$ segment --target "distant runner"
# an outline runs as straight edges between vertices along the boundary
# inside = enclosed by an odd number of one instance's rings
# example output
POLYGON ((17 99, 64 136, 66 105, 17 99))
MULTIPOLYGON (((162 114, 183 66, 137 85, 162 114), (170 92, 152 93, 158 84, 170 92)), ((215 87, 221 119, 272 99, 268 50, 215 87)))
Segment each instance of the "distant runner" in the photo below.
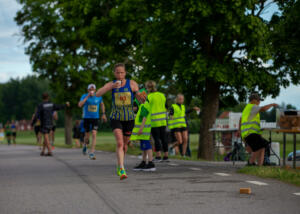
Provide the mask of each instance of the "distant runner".
POLYGON ((44 137, 43 147, 40 155, 43 156, 53 156, 52 151, 49 139, 49 134, 51 130, 53 127, 53 112, 64 108, 70 106, 69 102, 65 102, 67 103, 65 105, 61 105, 55 104, 49 101, 49 97, 48 93, 43 93, 42 97, 43 101, 42 103, 38 105, 37 111, 32 122, 34 124, 38 118, 40 119, 41 123, 41 131, 44 137), (48 152, 46 155, 45 152, 46 146, 48 150, 48 152))
POLYGON ((14 120, 12 120, 11 125, 12 139, 14 145, 16 145, 16 140, 17 132, 17 128, 14 120))
POLYGON ((90 131, 92 131, 92 141, 91 150, 89 154, 89 158, 92 160, 96 160, 95 152, 96 140, 97 132, 99 124, 99 104, 101 107, 101 113, 102 111, 101 117, 102 121, 106 122, 107 120, 105 113, 105 106, 102 97, 96 97, 95 94, 96 87, 95 84, 89 84, 87 90, 88 88, 88 93, 84 94, 81 98, 78 104, 79 107, 83 107, 83 118, 84 122, 85 136, 83 148, 83 154, 87 154, 87 143, 88 145, 90 131))
POLYGON ((124 166, 124 158, 127 151, 128 145, 134 124, 134 114, 133 107, 134 93, 139 100, 143 99, 140 96, 138 84, 134 80, 126 79, 126 75, 125 64, 119 63, 114 66, 114 76, 117 79, 106 84, 101 88, 97 91, 96 96, 101 96, 107 92, 112 90, 112 108, 110 116, 110 121, 111 125, 117 144, 116 152, 117 156, 117 173, 121 180, 126 179, 127 175, 124 166))
POLYGON ((8 121, 5 126, 5 136, 7 140, 8 145, 12 144, 11 143, 11 133, 12 135, 11 131, 11 127, 8 121))
POLYGON ((34 118, 37 111, 37 109, 36 109, 34 114, 32 116, 31 123, 34 128, 35 136, 36 134, 37 146, 38 144, 40 151, 42 148, 42 142, 41 144, 42 138, 41 127, 41 123, 39 118, 37 118, 35 123, 33 123, 34 118))

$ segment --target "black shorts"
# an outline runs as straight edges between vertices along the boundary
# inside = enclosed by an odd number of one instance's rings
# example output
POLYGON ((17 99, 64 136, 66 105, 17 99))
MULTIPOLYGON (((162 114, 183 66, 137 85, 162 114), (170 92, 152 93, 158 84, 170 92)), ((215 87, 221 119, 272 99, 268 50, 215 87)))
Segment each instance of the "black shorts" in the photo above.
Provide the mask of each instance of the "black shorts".
POLYGON ((6 137, 10 137, 11 135, 11 133, 6 133, 6 137))
POLYGON ((175 128, 171 130, 175 133, 176 132, 182 132, 187 130, 187 127, 182 127, 180 128, 175 128))
POLYGON ((17 133, 15 132, 13 132, 12 135, 14 137, 16 137, 17 133))
POLYGON ((45 134, 49 134, 52 129, 52 127, 41 127, 40 130, 41 133, 45 134))
POLYGON ((269 143, 269 141, 268 141, 261 136, 262 135, 256 134, 252 134, 248 135, 245 139, 246 144, 251 148, 253 152, 255 152, 263 148, 267 148, 266 147, 269 143))
POLYGON ((133 128, 134 128, 134 120, 126 121, 121 121, 112 119, 111 118, 110 123, 112 130, 117 129, 121 129, 123 133, 124 136, 129 136, 127 137, 131 136, 133 128))
POLYGON ((56 126, 53 126, 51 130, 54 132, 55 132, 56 128, 56 126))
POLYGON ((89 132, 93 130, 96 130, 97 131, 99 127, 99 119, 88 118, 84 118, 84 126, 85 132, 89 132))
POLYGON ((42 126, 35 126, 34 129, 36 135, 38 135, 39 131, 40 133, 41 127, 42 126))

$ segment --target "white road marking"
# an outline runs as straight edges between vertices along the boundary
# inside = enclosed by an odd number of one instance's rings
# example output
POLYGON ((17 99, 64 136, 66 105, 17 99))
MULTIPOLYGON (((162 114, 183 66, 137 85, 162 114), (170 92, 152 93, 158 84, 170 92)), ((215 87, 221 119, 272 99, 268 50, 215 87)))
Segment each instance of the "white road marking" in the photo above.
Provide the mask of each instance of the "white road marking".
POLYGON ((245 181, 248 183, 255 184, 261 186, 265 186, 269 184, 263 182, 257 181, 245 181))
POLYGON ((131 155, 130 157, 132 158, 136 158, 136 156, 131 155))
POLYGON ((197 171, 201 171, 203 169, 197 168, 188 168, 191 170, 197 171))
POLYGON ((298 193, 292 193, 295 195, 300 196, 300 192, 298 193))
POLYGON ((220 176, 230 176, 230 174, 224 173, 213 173, 220 176))
POLYGON ((170 166, 179 166, 179 164, 169 163, 171 164, 167 164, 170 166))

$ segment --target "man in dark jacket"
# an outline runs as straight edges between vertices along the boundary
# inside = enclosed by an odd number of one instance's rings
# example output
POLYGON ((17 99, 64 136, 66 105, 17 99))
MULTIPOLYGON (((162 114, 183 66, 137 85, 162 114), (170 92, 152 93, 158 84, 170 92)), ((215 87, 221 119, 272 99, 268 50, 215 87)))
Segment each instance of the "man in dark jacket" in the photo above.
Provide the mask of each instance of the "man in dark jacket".
POLYGON ((55 104, 49 101, 49 97, 48 93, 43 93, 42 98, 43 98, 43 102, 38 105, 36 114, 35 115, 32 123, 36 123, 35 122, 39 117, 41 124, 40 130, 44 137, 44 139, 42 151, 40 155, 43 156, 52 156, 52 152, 50 143, 49 138, 49 134, 53 127, 53 112, 64 108, 69 105, 69 101, 68 103, 67 101, 65 105, 61 105, 55 104), (45 152, 46 146, 48 150, 48 152, 46 155, 45 152))

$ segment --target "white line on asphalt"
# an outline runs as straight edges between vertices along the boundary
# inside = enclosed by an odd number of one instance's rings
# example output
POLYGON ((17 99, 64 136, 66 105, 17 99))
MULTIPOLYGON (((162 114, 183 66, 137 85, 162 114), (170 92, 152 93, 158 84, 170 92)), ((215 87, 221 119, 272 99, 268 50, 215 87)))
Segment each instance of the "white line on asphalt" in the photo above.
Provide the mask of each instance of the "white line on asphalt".
POLYGON ((213 173, 220 176, 230 176, 230 174, 224 173, 213 173))
POLYGON ((171 164, 167 164, 170 166, 179 166, 179 164, 169 163, 171 164))
POLYGON ((300 193, 292 193, 295 195, 300 196, 300 193))
POLYGON ((136 156, 132 155, 129 156, 132 158, 136 158, 136 156))
POLYGON ((197 171, 201 171, 203 169, 197 168, 188 168, 191 170, 197 171))
POLYGON ((263 182, 257 181, 247 181, 245 182, 250 183, 262 186, 267 185, 269 184, 263 182))

